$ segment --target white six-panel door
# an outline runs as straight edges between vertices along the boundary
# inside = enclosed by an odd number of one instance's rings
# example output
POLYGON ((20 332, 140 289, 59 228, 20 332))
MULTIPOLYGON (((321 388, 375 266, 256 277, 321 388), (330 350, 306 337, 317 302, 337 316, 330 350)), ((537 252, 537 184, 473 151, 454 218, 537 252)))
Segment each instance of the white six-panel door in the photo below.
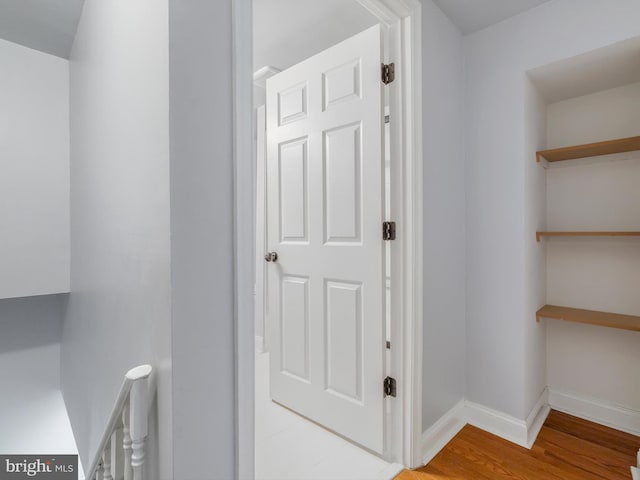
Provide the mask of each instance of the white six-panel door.
POLYGON ((382 232, 383 210, 383 110, 381 73, 381 34, 379 26, 375 26, 267 80, 267 209, 268 249, 278 255, 277 261, 268 264, 270 349, 271 353, 270 387, 272 399, 376 452, 383 453, 384 304, 385 293, 382 232))

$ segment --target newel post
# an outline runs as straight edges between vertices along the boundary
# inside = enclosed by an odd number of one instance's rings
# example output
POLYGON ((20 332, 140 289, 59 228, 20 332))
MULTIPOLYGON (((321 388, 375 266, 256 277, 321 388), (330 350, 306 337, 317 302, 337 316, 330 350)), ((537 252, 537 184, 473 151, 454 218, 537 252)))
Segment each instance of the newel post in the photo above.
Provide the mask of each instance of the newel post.
POLYGON ((146 440, 148 432, 148 418, 149 402, 148 379, 151 372, 151 367, 147 365, 135 368, 126 375, 133 380, 129 400, 129 430, 132 451, 131 458, 131 464, 133 475, 133 480, 144 480, 144 468, 146 452, 146 440))

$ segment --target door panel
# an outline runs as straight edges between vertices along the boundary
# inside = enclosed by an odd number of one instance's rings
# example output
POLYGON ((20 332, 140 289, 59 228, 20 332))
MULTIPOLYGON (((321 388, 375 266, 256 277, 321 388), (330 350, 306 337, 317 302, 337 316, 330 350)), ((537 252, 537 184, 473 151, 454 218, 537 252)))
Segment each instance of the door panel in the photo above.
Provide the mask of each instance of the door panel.
POLYGON ((281 145, 278 159, 279 163, 280 213, 279 224, 281 233, 280 237, 282 242, 307 242, 309 221, 308 208, 307 159, 307 138, 302 138, 281 145))
POLYGON ((384 309, 385 305, 383 249, 381 230, 383 210, 383 118, 382 85, 380 78, 381 46, 380 26, 375 26, 267 80, 267 130, 268 250, 278 252, 278 261, 269 265, 269 322, 272 338, 270 384, 274 400, 376 452, 383 452, 384 309))
POLYGON ((281 92, 278 92, 278 111, 279 125, 283 125, 305 118, 307 113, 307 86, 306 82, 304 82, 286 89, 281 92))
POLYGON ((323 74, 323 90, 324 96, 323 107, 325 110, 330 107, 341 102, 360 99, 360 61, 356 60, 334 68, 323 74))
POLYGON ((326 363, 326 388, 328 392, 341 396, 361 404, 362 400, 362 345, 363 341, 361 284, 327 281, 325 294, 326 304, 325 308, 326 314, 326 335, 327 339, 325 357, 326 363))
POLYGON ((280 335, 281 354, 281 371, 306 382, 309 382, 309 351, 308 347, 309 335, 309 309, 308 292, 309 282, 307 278, 297 277, 285 277, 282 281, 281 295, 282 303, 280 335))
POLYGON ((323 161, 325 185, 324 197, 325 201, 324 209, 325 219, 325 239, 326 243, 346 241, 351 242, 360 242, 362 216, 361 187, 361 125, 358 123, 340 127, 324 133, 324 140, 323 161))

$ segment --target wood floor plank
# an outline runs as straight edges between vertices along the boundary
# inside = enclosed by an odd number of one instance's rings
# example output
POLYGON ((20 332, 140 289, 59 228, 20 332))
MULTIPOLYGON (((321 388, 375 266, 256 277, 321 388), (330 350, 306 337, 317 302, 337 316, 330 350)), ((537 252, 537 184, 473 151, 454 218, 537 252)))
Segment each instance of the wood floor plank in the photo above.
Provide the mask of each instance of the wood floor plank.
POLYGON ((461 469, 458 473, 451 473, 451 471, 445 471, 435 468, 434 468, 427 472, 413 471, 409 470, 405 470, 398 475, 394 480, 442 480, 446 478, 455 478, 455 475, 459 475, 462 471, 461 469))
MULTIPOLYGON (((497 478, 511 478, 503 476, 500 466, 492 464, 483 459, 481 455, 469 455, 460 444, 460 440, 454 440, 449 446, 450 448, 443 450, 439 456, 437 465, 427 470, 418 469, 415 473, 425 474, 441 474, 446 478, 463 478, 468 477, 477 480, 494 480, 497 478)), ((418 479, 422 480, 423 476, 418 479)))
POLYGON ((556 411, 551 411, 532 449, 524 448, 469 425, 465 426, 429 464, 416 470, 401 472, 395 480, 599 480, 626 480, 630 478, 629 467, 635 463, 637 451, 640 446, 640 437, 621 432, 556 411))
POLYGON ((554 480, 599 480, 602 478, 587 471, 575 471, 571 469, 567 469, 565 465, 557 465, 551 462, 543 461, 531 454, 530 450, 513 444, 493 435, 487 435, 487 433, 477 428, 471 428, 463 434, 476 446, 481 445, 483 450, 487 450, 497 463, 499 461, 508 462, 509 467, 523 474, 524 478, 531 479, 536 478, 554 480))
POLYGON ((423 474, 419 473, 409 470, 404 470, 396 476, 394 480, 434 480, 438 477, 430 474, 423 474))
POLYGON ((541 430, 536 442, 537 446, 545 449, 545 460, 554 463, 562 463, 567 464, 576 469, 581 469, 604 477, 608 476, 616 480, 628 480, 629 474, 629 456, 595 443, 546 427, 541 430))
POLYGON ((564 413, 552 410, 544 425, 555 430, 561 431, 620 452, 624 454, 630 454, 634 455, 640 447, 638 437, 593 422, 589 422, 564 413))

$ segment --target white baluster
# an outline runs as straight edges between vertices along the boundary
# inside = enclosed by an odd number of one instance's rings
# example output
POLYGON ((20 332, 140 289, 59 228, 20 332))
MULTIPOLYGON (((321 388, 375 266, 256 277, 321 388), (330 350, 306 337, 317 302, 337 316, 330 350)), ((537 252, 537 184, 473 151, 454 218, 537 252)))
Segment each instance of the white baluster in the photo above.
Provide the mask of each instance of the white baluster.
POLYGON ((102 459, 104 468, 103 480, 114 480, 111 472, 111 446, 108 442, 104 450, 102 459))
POLYGON ((123 476, 124 480, 133 480, 133 474, 131 462, 132 462, 132 439, 130 435, 129 420, 129 407, 128 405, 123 408, 123 445, 124 461, 123 476))
POLYGON ((123 445, 123 427, 118 427, 113 433, 110 440, 111 446, 111 467, 112 475, 115 480, 123 480, 124 476, 124 452, 122 447, 123 445))
POLYGON ((132 458, 133 480, 143 480, 144 476, 145 448, 145 438, 138 440, 132 440, 132 447, 133 451, 132 454, 132 458))
POLYGON ((104 480, 103 476, 104 474, 104 470, 103 463, 101 460, 100 462, 97 469, 95 479, 98 480, 104 480))
POLYGON ((134 382, 131 389, 130 396, 130 433, 132 441, 132 452, 131 463, 133 471, 133 480, 144 480, 144 468, 146 452, 145 449, 146 438, 148 433, 148 386, 147 378, 143 378, 134 382))

